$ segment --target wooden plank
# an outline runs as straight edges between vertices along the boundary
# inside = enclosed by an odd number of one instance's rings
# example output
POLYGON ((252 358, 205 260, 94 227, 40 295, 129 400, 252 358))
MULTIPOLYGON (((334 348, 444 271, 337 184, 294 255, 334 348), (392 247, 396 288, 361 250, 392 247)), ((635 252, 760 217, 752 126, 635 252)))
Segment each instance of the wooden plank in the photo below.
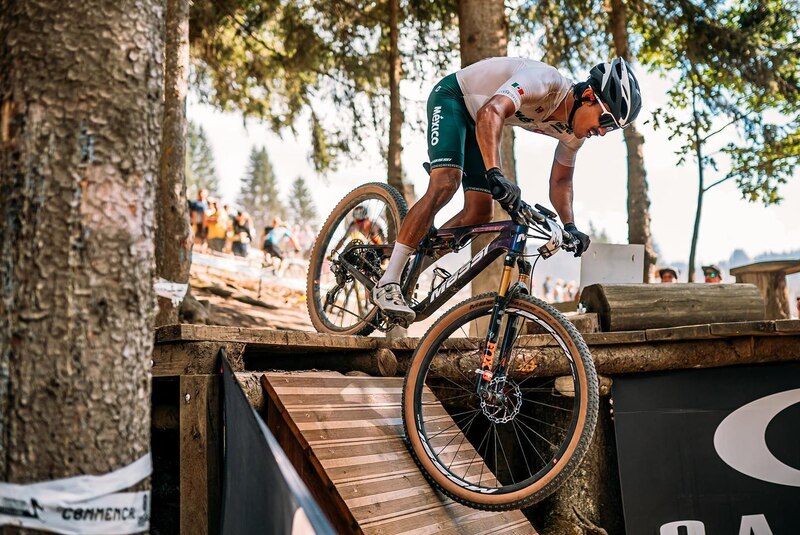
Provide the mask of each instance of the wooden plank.
MULTIPOLYGON (((354 377, 315 378, 266 374, 262 380, 270 397, 280 409, 281 418, 287 422, 310 465, 314 466, 317 473, 303 475, 320 481, 308 485, 319 487, 322 480, 330 483, 329 500, 342 502, 333 509, 346 510, 365 532, 385 534, 406 532, 433 533, 456 526, 454 533, 534 533, 530 523, 517 511, 502 514, 481 512, 456 504, 436 493, 419 472, 404 443, 400 401, 402 378, 381 379, 354 377)), ((433 440, 442 461, 484 474, 484 481, 491 477, 469 443, 459 439, 460 434, 442 405, 427 405, 427 415, 441 418, 431 423, 433 431, 443 431, 433 440)))
MULTIPOLYGON (((280 380, 293 376, 287 375, 281 376, 274 374, 262 375, 261 382, 268 396, 267 406, 268 410, 267 425, 273 433, 299 475, 338 533, 362 533, 356 521, 338 494, 328 475, 315 457, 306 453, 309 448, 308 442, 294 424, 269 380, 280 380)), ((301 378, 307 374, 294 374, 295 378, 301 378)), ((332 377, 321 377, 320 379, 330 380, 332 377)))
POLYGON ((245 348, 245 344, 232 342, 187 342, 185 343, 173 343, 156 345, 153 350, 153 364, 152 373, 154 377, 163 376, 198 375, 219 373, 218 366, 219 349, 225 349, 227 357, 234 371, 244 371, 244 364, 242 356, 245 348))
POLYGON ((789 334, 800 333, 800 319, 788 319, 784 320, 775 320, 775 332, 781 334, 789 334))
POLYGON ((180 524, 182 533, 203 534, 219 533, 220 509, 221 424, 220 393, 220 375, 185 375, 180 377, 180 524))
POLYGON ((624 331, 614 332, 586 333, 583 337, 588 346, 597 345, 611 345, 640 343, 646 341, 646 333, 643 329, 638 331, 624 331))
POLYGON ((379 348, 379 338, 335 335, 295 331, 282 331, 264 328, 244 328, 224 326, 215 326, 188 324, 182 324, 178 327, 160 328, 156 330, 156 343, 201 341, 234 342, 250 344, 256 347, 271 348, 278 352, 294 353, 299 350, 332 351, 344 349, 361 349, 366 350, 379 348))
POLYGON ((676 327, 652 329, 647 329, 645 333, 647 341, 656 341, 679 340, 696 339, 711 338, 710 328, 707 323, 702 325, 697 325, 676 327))
POLYGON ((746 322, 713 323, 709 325, 710 333, 715 336, 722 336, 726 337, 739 336, 759 335, 767 333, 771 333, 775 331, 775 325, 773 321, 750 321, 746 322))

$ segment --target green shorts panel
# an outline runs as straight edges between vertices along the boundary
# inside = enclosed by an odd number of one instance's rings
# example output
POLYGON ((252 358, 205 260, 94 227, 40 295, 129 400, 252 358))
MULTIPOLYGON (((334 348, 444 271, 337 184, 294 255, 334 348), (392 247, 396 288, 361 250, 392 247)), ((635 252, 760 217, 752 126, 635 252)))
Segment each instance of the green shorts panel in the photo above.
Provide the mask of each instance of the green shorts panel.
POLYGON ((462 93, 454 73, 440 81, 434 88, 429 97, 427 104, 428 125, 427 140, 431 169, 447 167, 460 169, 464 174, 461 185, 465 191, 470 190, 489 192, 485 177, 485 168, 475 134, 475 124, 466 107, 462 93))

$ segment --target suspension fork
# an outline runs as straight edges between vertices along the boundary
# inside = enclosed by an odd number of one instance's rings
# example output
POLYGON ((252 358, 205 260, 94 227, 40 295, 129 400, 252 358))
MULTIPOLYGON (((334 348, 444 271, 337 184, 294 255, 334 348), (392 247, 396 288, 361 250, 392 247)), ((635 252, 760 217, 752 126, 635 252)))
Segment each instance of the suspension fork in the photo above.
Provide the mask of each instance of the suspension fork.
MULTIPOLYGON (((494 358, 503 318, 508 301, 507 296, 510 285, 512 272, 515 261, 514 255, 508 254, 505 259, 500 286, 491 314, 481 363, 481 367, 478 371, 479 377, 476 382, 476 393, 480 396, 484 390, 486 385, 491 381, 495 374, 493 370, 494 358)), ((506 348, 509 331, 512 322, 516 331, 517 317, 506 326, 506 330, 501 349, 501 355, 505 355, 508 351, 506 348)), ((501 367, 507 363, 505 359, 501 359, 501 367)))
MULTIPOLYGON (((527 275, 530 271, 530 264, 521 257, 524 253, 526 241, 526 233, 522 231, 516 234, 512 247, 508 252, 505 258, 501 281, 490 319, 481 364, 476 382, 476 393, 481 397, 486 391, 486 387, 496 374, 505 374, 509 363, 509 355, 514 342, 519 334, 520 322, 518 316, 507 322, 503 336, 503 343, 500 349, 500 364, 493 370, 496 350, 505 309, 513 295, 509 295, 513 265, 518 262, 520 273, 527 275)), ((511 294, 517 293, 512 288, 511 294)))

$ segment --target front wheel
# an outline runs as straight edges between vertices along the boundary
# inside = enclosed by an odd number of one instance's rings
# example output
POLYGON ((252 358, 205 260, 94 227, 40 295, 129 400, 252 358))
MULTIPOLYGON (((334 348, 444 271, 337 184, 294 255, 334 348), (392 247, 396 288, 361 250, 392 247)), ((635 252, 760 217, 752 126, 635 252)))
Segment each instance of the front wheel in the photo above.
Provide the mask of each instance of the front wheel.
MULTIPOLYGON (((479 509, 504 510, 524 507, 541 500, 554 492, 578 466, 589 445, 596 422, 598 406, 597 376, 587 346, 573 325, 562 315, 541 300, 525 295, 516 296, 505 308, 497 348, 508 347, 506 373, 496 373, 479 396, 476 389, 486 336, 486 326, 495 302, 495 294, 483 294, 457 305, 435 323, 423 338, 411 361, 404 384, 402 414, 410 449, 417 463, 434 486, 456 501, 479 509)), ((503 358, 498 350, 494 361, 503 358)))
POLYGON ((367 335, 375 329, 378 310, 370 301, 368 281, 373 284, 380 278, 403 219, 407 212, 406 202, 395 188, 383 183, 369 183, 355 189, 339 202, 321 228, 310 255, 307 284, 307 304, 311 321, 318 332, 348 335, 367 335))

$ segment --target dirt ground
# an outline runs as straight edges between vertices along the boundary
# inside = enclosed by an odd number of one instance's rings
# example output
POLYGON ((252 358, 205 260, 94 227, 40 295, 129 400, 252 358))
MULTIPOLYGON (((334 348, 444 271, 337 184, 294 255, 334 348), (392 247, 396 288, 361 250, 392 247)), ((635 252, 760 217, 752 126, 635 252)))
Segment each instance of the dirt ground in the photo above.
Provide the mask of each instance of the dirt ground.
MULTIPOLYGON (((280 278, 264 270, 260 278, 252 269, 242 272, 206 265, 193 261, 190 281, 193 295, 208 311, 207 324, 243 327, 263 327, 284 330, 314 331, 307 313, 304 285, 305 281, 298 278, 280 278)), ((195 255, 195 260, 204 259, 195 255)), ((224 259, 230 263, 235 260, 224 259)))

